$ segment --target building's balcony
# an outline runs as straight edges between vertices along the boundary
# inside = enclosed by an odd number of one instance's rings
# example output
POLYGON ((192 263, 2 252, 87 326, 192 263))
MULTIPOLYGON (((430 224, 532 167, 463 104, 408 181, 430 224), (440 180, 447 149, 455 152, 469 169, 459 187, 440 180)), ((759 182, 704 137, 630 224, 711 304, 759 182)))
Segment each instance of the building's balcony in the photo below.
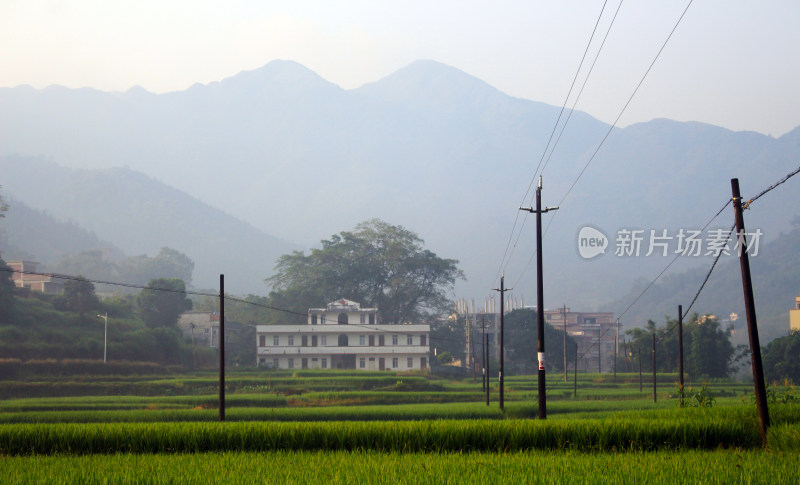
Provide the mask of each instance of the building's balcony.
POLYGON ((320 346, 314 347, 308 346, 304 347, 300 346, 268 346, 264 347, 258 347, 257 352, 259 356, 298 355, 332 355, 355 354, 363 355, 394 354, 404 355, 413 354, 422 354, 427 355, 430 351, 429 346, 320 346))

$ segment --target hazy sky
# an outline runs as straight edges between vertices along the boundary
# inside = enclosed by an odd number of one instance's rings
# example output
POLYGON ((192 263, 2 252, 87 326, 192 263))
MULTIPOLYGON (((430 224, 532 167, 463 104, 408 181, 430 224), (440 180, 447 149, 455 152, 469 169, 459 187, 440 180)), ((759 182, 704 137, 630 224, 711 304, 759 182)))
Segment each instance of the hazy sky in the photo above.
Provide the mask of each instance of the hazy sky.
MULTIPOLYGON (((561 106, 604 1, 514 0, 496 2, 461 0, 413 1, 240 1, 88 0, 60 1, 0 0, 0 87, 27 84, 40 88, 52 84, 122 91, 136 85, 157 93, 186 89, 189 85, 220 80, 278 59, 296 60, 342 88, 353 88, 378 79, 418 59, 432 59, 459 68, 508 94, 561 106)), ((779 136, 800 124, 800 1, 696 0, 619 124, 623 125, 659 117, 707 122, 736 130, 751 130, 779 136)), ((613 122, 687 4, 677 0, 625 1, 578 107, 605 122, 613 122)), ((588 58, 592 58, 620 0, 609 0, 588 58)))

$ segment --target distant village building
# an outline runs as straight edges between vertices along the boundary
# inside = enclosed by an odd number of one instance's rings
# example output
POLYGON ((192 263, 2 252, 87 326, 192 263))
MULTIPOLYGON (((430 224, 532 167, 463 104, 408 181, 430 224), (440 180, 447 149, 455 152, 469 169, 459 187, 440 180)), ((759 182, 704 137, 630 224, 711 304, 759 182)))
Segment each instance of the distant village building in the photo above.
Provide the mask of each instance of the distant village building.
MULTIPOLYGON (((585 372, 613 372, 615 346, 617 345, 617 331, 614 314, 610 312, 586 312, 572 311, 567 306, 557 309, 544 311, 545 321, 557 330, 564 330, 565 320, 567 334, 578 344, 578 369, 585 372)), ((476 362, 480 361, 481 355, 479 343, 485 334, 489 343, 491 356, 495 360, 499 360, 499 345, 500 317, 493 302, 489 302, 488 311, 471 313, 468 316, 469 334, 476 341, 467 346, 466 355, 474 351, 476 362)), ((505 307, 506 314, 516 309, 536 310, 536 307, 526 307, 523 302, 509 300, 505 307)), ((465 303, 457 307, 456 312, 463 315, 468 308, 465 303)), ((546 349, 562 345, 562 342, 546 342, 546 349)), ((573 347, 568 352, 575 352, 573 347)))
POLYGON ((362 308, 358 302, 343 299, 327 303, 326 308, 312 308, 308 310, 307 325, 258 325, 256 329, 257 347, 257 365, 283 369, 346 369, 389 371, 424 370, 428 369, 430 325, 420 324, 385 324, 380 322, 378 308, 362 308))
MULTIPOLYGON (((615 349, 617 342, 617 330, 613 312, 582 312, 572 311, 567 306, 560 309, 544 311, 546 323, 558 330, 563 330, 566 322, 567 335, 577 342, 578 350, 578 369, 587 372, 613 372, 615 349)), ((564 345, 558 342, 547 342, 548 346, 553 345, 564 345)), ((568 353, 575 350, 567 349, 568 353)))
POLYGON ((797 296, 795 300, 795 307, 790 310, 790 332, 800 331, 800 296, 797 296))
POLYGON ((12 269, 12 279, 16 287, 30 289, 28 290, 49 294, 58 294, 63 293, 64 289, 65 279, 55 277, 53 273, 29 274, 32 273, 38 273, 37 268, 39 262, 29 261, 12 261, 5 263, 12 269))
POLYGON ((219 315, 214 312, 185 312, 180 315, 177 325, 181 330, 184 338, 189 339, 193 344, 200 347, 219 348, 219 315))

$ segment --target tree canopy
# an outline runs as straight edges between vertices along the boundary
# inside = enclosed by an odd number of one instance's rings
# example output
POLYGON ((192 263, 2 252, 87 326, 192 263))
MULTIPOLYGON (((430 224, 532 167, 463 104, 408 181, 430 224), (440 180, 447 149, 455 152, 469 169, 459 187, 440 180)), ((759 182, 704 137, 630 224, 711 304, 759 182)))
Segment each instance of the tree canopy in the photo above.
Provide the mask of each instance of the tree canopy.
MULTIPOLYGON (((729 376, 737 365, 737 352, 730 340, 730 328, 723 328, 718 320, 712 315, 699 315, 695 313, 683 325, 684 367, 689 376, 693 378, 707 377, 720 378, 729 376)), ((632 338, 630 343, 631 347, 650 353, 652 348, 652 335, 656 334, 656 363, 657 371, 674 372, 678 370, 678 340, 676 320, 667 317, 664 327, 659 327, 650 319, 645 329, 632 329, 625 332, 632 338)), ((642 361, 643 369, 652 371, 652 359, 647 358, 642 361)))
MULTIPOLYGON (((506 350, 506 363, 510 370, 518 374, 535 374, 538 370, 538 339, 537 314, 535 310, 529 309, 519 309, 506 314, 503 319, 504 333, 504 346, 506 350)), ((544 327, 545 349, 546 353, 545 364, 547 371, 563 371, 564 348, 563 344, 564 334, 563 330, 553 328, 550 324, 545 322, 544 327)), ((571 337, 567 335, 567 354, 568 366, 574 362, 574 348, 576 344, 571 337)))
POLYGON ((145 324, 152 328, 167 327, 174 326, 182 313, 192 309, 192 301, 186 297, 185 284, 183 280, 175 278, 159 278, 150 281, 137 297, 136 306, 145 324))
POLYGON ((69 280, 65 283, 63 295, 66 309, 77 312, 80 316, 84 316, 87 311, 97 309, 100 303, 95 293, 95 288, 93 283, 86 280, 83 276, 78 276, 77 278, 69 280))
POLYGON ((800 383, 800 331, 793 331, 790 335, 778 338, 769 343, 763 353, 763 362, 765 377, 770 381, 777 381, 789 379, 796 383, 800 383))
POLYGON ((320 306, 330 301, 342 298, 360 302, 363 306, 378 307, 383 322, 392 323, 418 322, 430 314, 442 314, 452 307, 448 294, 457 279, 464 279, 463 273, 457 266, 458 260, 441 258, 423 247, 424 242, 417 234, 400 226, 394 226, 376 218, 361 223, 352 231, 345 231, 321 241, 322 248, 312 249, 308 255, 301 251, 281 256, 275 267, 276 273, 265 281, 273 287, 270 299, 276 307, 287 308, 302 314, 310 307, 320 306))

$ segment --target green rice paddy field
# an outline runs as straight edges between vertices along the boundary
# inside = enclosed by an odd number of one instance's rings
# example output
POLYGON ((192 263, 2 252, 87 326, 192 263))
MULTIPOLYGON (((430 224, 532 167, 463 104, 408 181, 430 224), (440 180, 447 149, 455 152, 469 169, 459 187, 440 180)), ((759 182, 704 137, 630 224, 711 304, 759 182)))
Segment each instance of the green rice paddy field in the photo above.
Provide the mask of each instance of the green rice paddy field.
POLYGON ((498 407, 496 382, 492 386, 488 407, 479 382, 387 373, 301 372, 232 372, 226 380, 226 422, 220 423, 214 374, 163 376, 63 376, 0 381, 0 483, 566 483, 800 483, 800 406, 791 385, 770 387, 770 426, 767 445, 762 447, 751 385, 731 382, 698 383, 688 394, 688 403, 712 405, 677 407, 675 375, 659 375, 657 402, 653 402, 652 382, 645 381, 640 392, 638 375, 579 375, 576 399, 572 382, 552 377, 548 385, 547 420, 537 420, 536 376, 508 378, 503 412, 498 407))

